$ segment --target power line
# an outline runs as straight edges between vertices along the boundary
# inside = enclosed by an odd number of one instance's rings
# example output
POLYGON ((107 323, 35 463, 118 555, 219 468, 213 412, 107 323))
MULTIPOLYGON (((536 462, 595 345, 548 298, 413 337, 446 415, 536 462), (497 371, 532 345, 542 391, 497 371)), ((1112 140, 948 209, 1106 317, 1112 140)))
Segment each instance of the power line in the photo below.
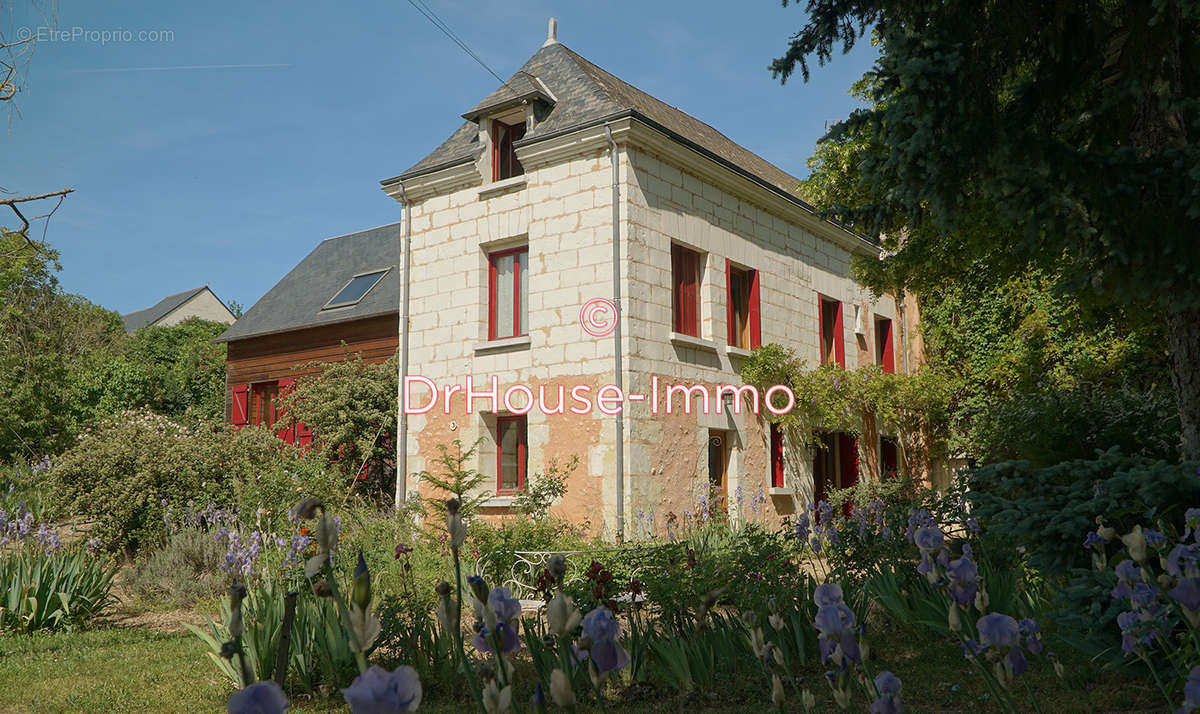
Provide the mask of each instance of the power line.
POLYGON ((508 85, 507 81, 501 77, 476 54, 463 40, 459 38, 439 16, 421 0, 408 0, 409 4, 427 18, 430 22, 502 84, 515 93, 515 89, 508 85))

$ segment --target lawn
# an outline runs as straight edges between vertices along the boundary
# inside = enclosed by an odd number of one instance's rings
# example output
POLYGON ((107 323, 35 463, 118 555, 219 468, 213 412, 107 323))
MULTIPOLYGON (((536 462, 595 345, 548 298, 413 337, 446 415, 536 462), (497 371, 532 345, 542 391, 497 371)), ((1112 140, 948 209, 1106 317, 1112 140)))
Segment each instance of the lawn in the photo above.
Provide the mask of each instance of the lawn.
MULTIPOLYGON (((141 628, 106 628, 73 633, 0 636, 0 712, 221 712, 230 691, 206 657, 204 644, 187 632, 163 632, 141 628)), ((992 712, 985 689, 953 646, 933 642, 913 631, 883 626, 873 636, 873 670, 888 668, 904 673, 904 698, 910 712, 992 712)), ((1151 688, 1144 682, 1101 671, 1066 655, 1067 680, 1057 679, 1046 661, 1032 659, 1030 671, 1018 685, 1017 693, 1036 692, 1041 712, 1162 712, 1151 688)), ((717 681, 700 685, 706 690, 685 697, 647 692, 637 699, 611 704, 608 711, 679 712, 699 710, 722 713, 766 710, 769 706, 764 684, 744 673, 728 672, 717 681)), ((810 666, 806 672, 808 684, 818 699, 817 711, 835 710, 818 667, 810 666)), ((338 698, 297 699, 290 711, 303 712, 346 711, 338 698)), ((428 712, 462 712, 466 702, 428 701, 420 710, 428 712)), ((801 711, 795 701, 791 711, 801 711)))

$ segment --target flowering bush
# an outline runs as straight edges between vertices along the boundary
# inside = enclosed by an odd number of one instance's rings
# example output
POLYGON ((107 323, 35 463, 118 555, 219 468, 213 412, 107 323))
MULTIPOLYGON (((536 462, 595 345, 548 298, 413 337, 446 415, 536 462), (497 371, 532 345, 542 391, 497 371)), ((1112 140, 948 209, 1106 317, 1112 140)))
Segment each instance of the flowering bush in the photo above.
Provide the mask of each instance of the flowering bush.
POLYGON ((47 475, 53 505, 59 513, 93 516, 98 521, 97 532, 108 548, 132 551, 161 541, 165 533, 163 518, 167 508, 184 509, 188 502, 228 505, 233 501, 233 480, 268 470, 278 460, 292 458, 269 430, 248 427, 230 435, 225 425, 210 424, 188 427, 146 410, 125 411, 82 433, 74 445, 62 454, 47 475))

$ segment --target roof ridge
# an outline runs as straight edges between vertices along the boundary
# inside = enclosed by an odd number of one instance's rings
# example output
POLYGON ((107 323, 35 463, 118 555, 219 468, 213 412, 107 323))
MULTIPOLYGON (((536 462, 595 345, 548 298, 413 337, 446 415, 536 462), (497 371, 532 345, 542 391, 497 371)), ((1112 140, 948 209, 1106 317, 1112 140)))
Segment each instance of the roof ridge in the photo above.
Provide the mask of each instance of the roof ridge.
POLYGON ((394 222, 379 225, 343 234, 331 236, 321 239, 321 243, 328 241, 357 236, 365 233, 395 226, 401 226, 403 220, 399 220, 394 222))

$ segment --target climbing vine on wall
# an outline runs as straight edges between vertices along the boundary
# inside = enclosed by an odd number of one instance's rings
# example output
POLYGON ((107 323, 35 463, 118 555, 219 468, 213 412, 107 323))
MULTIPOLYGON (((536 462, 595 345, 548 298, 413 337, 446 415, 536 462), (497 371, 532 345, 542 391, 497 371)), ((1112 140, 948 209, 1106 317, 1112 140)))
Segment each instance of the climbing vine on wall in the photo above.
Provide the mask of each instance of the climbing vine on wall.
MULTIPOLYGON (((761 417, 779 425, 788 436, 790 442, 818 446, 822 432, 841 432, 874 438, 879 432, 897 439, 909 472, 914 475, 927 474, 935 461, 945 455, 949 436, 948 412, 954 388, 953 379, 931 369, 910 374, 885 374, 874 364, 849 371, 833 365, 810 366, 789 349, 773 343, 759 348, 743 364, 741 376, 745 384, 755 386, 762 395, 773 385, 787 385, 795 396, 795 404, 787 413, 772 415, 764 406, 759 411, 761 417)), ((778 409, 786 403, 784 395, 776 393, 773 401, 778 409)))

